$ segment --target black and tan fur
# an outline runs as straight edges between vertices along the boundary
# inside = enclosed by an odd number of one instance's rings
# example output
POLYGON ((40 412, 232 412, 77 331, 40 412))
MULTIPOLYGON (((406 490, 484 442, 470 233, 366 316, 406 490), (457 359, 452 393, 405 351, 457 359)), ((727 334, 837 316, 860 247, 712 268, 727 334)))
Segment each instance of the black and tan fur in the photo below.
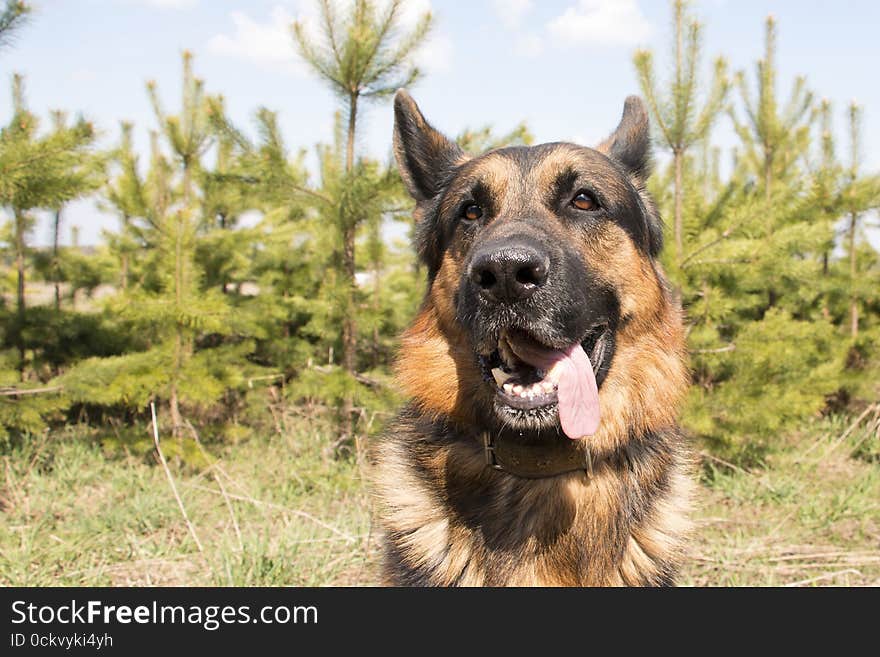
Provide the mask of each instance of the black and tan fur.
MULTIPOLYGON (((618 130, 594 150, 564 143, 499 150, 471 159, 427 123, 411 98, 403 91, 395 99, 395 151, 404 180, 416 201, 417 246, 428 273, 428 291, 418 315, 403 336, 397 368, 398 381, 411 400, 375 450, 374 486, 384 538, 384 579, 393 585, 590 585, 663 585, 673 583, 682 556, 691 487, 688 454, 675 421, 687 384, 681 311, 672 300, 656 260, 662 241, 660 220, 643 184, 649 172, 648 118, 639 98, 629 98, 618 130), (561 245, 590 274, 577 298, 591 299, 599 289, 613 300, 615 323, 613 355, 599 385, 602 420, 597 434, 579 443, 590 447, 595 465, 592 476, 578 471, 540 479, 522 478, 486 467, 478 432, 512 430, 492 412, 492 395, 475 360, 474 314, 467 311, 463 278, 470 255, 484 235, 503 236, 516 225, 552 245, 561 245), (547 201, 571 179, 586 180, 602 204, 603 212, 585 223, 547 201), (454 219, 457 202, 476 193, 488 210, 480 226, 464 228, 454 219)), ((554 429, 546 439, 569 440, 554 429)), ((546 341, 552 344, 554 327, 548 323, 546 341)))

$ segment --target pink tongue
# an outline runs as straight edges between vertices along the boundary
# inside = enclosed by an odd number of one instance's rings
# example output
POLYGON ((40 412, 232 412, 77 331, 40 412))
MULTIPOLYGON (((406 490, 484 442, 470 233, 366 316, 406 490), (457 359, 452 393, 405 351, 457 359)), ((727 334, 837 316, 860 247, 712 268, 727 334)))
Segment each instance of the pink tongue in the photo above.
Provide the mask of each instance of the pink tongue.
POLYGON ((548 348, 520 335, 509 335, 508 342, 518 357, 530 365, 548 372, 548 377, 558 381, 558 406, 560 421, 563 431, 569 438, 576 439, 595 434, 600 423, 600 412, 597 385, 590 360, 579 343, 562 350, 548 348))

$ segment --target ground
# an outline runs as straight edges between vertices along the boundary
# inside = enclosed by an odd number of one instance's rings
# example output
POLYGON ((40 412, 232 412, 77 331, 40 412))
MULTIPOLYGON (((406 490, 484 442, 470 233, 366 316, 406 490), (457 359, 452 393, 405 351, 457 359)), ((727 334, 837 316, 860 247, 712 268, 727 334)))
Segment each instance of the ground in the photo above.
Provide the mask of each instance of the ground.
MULTIPOLYGON (((377 549, 364 482, 366 464, 332 458, 327 449, 328 435, 304 420, 283 432, 230 445, 206 447, 217 459, 207 466, 182 465, 172 458, 169 469, 175 487, 151 455, 123 451, 82 428, 69 428, 5 451, 0 478, 0 585, 238 585, 375 585, 377 549), (190 529, 174 494, 176 490, 191 525, 190 529)), ((705 456, 693 548, 680 584, 700 586, 739 585, 880 585, 880 468, 876 430, 872 434, 862 425, 845 435, 850 419, 825 419, 786 440, 786 446, 768 459, 766 466, 749 471, 705 456)), ((173 454, 173 438, 162 439, 173 454)))

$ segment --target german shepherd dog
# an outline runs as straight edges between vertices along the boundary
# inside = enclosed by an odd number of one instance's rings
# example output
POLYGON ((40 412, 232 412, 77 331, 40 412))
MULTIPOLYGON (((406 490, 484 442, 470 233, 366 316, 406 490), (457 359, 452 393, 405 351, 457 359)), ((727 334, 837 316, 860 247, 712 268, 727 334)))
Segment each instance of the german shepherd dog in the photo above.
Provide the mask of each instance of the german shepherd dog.
POLYGON ((645 187, 650 165, 649 120, 642 100, 628 97, 618 129, 594 149, 563 143, 503 148, 472 158, 428 123, 411 97, 402 89, 395 97, 394 151, 403 181, 416 202, 416 246, 428 278, 427 292, 417 317, 404 334, 397 364, 398 383, 410 399, 374 452, 374 486, 384 545, 384 580, 390 585, 524 586, 673 585, 688 529, 687 516, 692 485, 690 457, 675 419, 688 384, 682 316, 656 260, 662 245, 662 223, 645 187))

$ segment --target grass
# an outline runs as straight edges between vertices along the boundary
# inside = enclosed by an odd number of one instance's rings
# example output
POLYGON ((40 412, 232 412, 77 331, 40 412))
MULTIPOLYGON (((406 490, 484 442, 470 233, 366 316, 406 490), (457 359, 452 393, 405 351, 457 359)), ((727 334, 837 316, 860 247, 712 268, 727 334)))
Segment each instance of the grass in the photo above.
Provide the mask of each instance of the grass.
POLYGON ((81 430, 55 434, 4 457, 0 503, 0 585, 220 585, 247 586, 361 584, 370 580, 370 510, 358 466, 326 457, 323 448, 329 442, 324 434, 301 427, 294 441, 278 437, 250 440, 224 449, 220 459, 198 472, 172 464, 171 469, 179 493, 204 551, 200 553, 186 525, 162 468, 149 460, 133 454, 107 454, 96 441, 85 439, 81 430))
POLYGON ((783 449, 769 457, 765 468, 751 473, 707 458, 697 531, 690 561, 681 583, 695 586, 880 585, 880 423, 863 423, 840 440, 850 424, 846 418, 828 418, 810 429, 791 437, 783 449))
MULTIPOLYGON (((0 585, 236 585, 375 585, 378 552, 362 470, 355 462, 335 460, 327 454, 328 433, 301 419, 283 432, 212 450, 218 458, 209 466, 193 469, 171 464, 175 484, 203 549, 200 553, 174 498, 164 472, 152 459, 116 450, 109 454, 89 432, 77 427, 49 435, 5 454, 0 475, 0 585)), ((831 418, 794 437, 758 471, 748 472, 730 464, 706 460, 693 550, 680 582, 685 585, 880 585, 880 469, 878 437, 863 425, 839 441, 848 423, 831 418)))

